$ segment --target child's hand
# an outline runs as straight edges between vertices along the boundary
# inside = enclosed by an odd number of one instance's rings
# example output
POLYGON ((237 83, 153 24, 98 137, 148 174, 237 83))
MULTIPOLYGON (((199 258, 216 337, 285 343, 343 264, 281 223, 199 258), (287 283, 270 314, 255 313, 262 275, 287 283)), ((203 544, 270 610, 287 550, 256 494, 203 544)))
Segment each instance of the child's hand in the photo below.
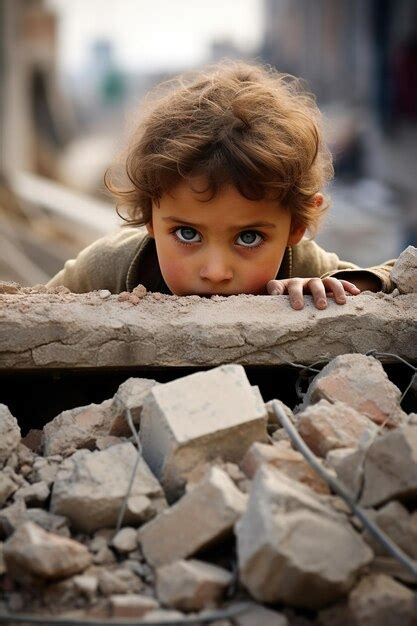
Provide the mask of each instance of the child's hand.
POLYGON ((267 284, 267 292, 271 295, 281 295, 288 294, 290 301, 291 307, 295 309, 302 309, 304 305, 303 293, 310 293, 313 297, 316 308, 323 309, 327 307, 327 296, 326 291, 330 292, 330 297, 334 297, 336 304, 346 304, 346 293, 353 295, 357 295, 361 291, 357 286, 350 282, 332 277, 322 279, 318 278, 294 278, 278 280, 270 280, 267 284))

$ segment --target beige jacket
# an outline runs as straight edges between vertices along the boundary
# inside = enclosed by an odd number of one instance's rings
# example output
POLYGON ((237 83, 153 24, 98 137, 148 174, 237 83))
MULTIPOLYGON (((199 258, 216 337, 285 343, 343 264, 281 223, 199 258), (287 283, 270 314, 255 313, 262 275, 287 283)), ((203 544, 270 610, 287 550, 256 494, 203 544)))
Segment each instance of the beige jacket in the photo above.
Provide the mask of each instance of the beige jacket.
MULTIPOLYGON (((48 286, 64 285, 77 294, 100 289, 107 289, 114 293, 125 291, 132 291, 135 286, 142 283, 149 291, 172 294, 162 278, 154 239, 149 236, 145 227, 130 227, 121 229, 96 241, 80 252, 77 258, 66 262, 64 268, 49 281, 48 286)), ((307 277, 323 277, 332 276, 349 280, 356 276, 370 274, 380 281, 380 290, 387 293, 391 292, 395 287, 391 277, 391 271, 395 258, 380 265, 363 269, 352 263, 343 261, 334 253, 327 252, 313 241, 302 239, 297 245, 286 248, 283 260, 276 278, 307 277)))

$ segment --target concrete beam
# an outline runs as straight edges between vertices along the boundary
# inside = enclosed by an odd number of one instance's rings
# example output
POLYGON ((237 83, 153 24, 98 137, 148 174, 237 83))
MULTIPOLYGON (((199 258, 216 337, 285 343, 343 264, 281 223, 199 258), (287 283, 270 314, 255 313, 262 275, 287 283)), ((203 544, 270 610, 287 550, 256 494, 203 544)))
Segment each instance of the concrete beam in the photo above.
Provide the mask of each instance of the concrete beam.
POLYGON ((326 310, 315 309, 310 296, 305 296, 305 308, 300 311, 291 310, 287 296, 260 296, 244 295, 225 297, 215 296, 209 299, 196 296, 180 297, 149 293, 135 304, 120 301, 108 292, 93 292, 89 294, 41 293, 26 288, 26 293, 0 294, 0 369, 98 368, 132 366, 216 366, 223 363, 235 362, 244 365, 282 365, 289 361, 310 364, 319 359, 329 359, 344 353, 364 353, 370 349, 397 354, 408 360, 417 361, 417 294, 399 295, 367 292, 355 297, 349 297, 346 305, 338 305, 330 300, 326 310))

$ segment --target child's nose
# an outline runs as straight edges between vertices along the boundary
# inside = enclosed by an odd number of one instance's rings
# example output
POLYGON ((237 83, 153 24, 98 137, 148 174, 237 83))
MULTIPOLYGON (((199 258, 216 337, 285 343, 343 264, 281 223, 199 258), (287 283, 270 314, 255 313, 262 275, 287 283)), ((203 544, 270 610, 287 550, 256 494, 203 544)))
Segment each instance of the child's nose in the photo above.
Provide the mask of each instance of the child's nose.
POLYGON ((201 278, 211 282, 211 283, 216 284, 227 280, 231 280, 233 276, 232 268, 231 268, 226 259, 221 256, 217 255, 208 259, 201 268, 200 273, 201 278))

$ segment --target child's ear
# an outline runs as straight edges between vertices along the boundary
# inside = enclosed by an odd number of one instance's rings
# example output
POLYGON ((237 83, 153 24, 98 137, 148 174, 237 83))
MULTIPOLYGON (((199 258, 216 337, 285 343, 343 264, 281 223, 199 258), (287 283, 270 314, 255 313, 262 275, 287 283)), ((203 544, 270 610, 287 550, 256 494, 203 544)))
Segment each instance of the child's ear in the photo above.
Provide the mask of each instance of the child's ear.
POLYGON ((154 231, 152 223, 152 221, 148 222, 145 225, 149 235, 150 236, 153 238, 154 238, 154 231))
POLYGON ((299 243, 303 237, 306 230, 306 228, 300 225, 296 222, 292 222, 291 228, 287 243, 287 247, 295 245, 299 243))

